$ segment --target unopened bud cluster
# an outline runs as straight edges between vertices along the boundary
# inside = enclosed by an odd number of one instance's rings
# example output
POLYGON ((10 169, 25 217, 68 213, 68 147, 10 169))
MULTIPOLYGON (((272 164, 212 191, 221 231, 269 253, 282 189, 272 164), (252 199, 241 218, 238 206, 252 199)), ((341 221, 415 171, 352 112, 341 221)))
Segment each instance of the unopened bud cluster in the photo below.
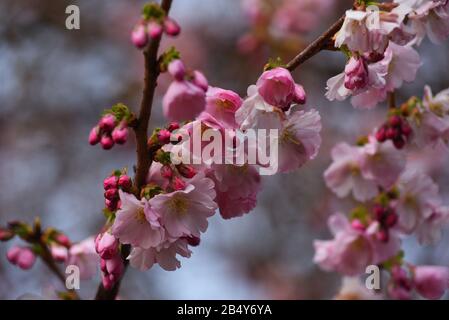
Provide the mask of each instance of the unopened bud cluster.
POLYGON ((128 175, 124 174, 120 171, 116 171, 110 176, 103 180, 103 184, 105 192, 104 191, 105 205, 110 211, 116 211, 119 207, 120 209, 119 189, 129 192, 132 186, 132 180, 128 175))
POLYGON ((131 41, 137 48, 141 49, 145 47, 151 39, 157 39, 161 37, 162 33, 166 32, 165 33, 170 36, 176 36, 180 33, 181 29, 179 25, 175 20, 170 17, 166 16, 165 12, 156 4, 149 4, 144 7, 143 12, 143 17, 142 21, 137 24, 134 28, 131 34, 131 41))

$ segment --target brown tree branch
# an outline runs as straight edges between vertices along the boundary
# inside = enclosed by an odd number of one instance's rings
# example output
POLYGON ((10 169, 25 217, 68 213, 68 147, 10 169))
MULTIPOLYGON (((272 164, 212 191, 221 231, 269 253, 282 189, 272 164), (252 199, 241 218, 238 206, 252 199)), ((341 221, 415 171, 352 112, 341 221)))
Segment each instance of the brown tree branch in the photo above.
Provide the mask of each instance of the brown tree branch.
MULTIPOLYGON (((145 185, 147 174, 152 162, 152 158, 150 157, 147 144, 148 138, 148 130, 151 114, 154 95, 160 70, 158 60, 158 53, 161 39, 161 35, 160 37, 153 39, 143 52, 145 61, 144 83, 143 94, 136 126, 134 128, 137 146, 136 150, 137 156, 137 162, 136 171, 134 179, 135 195, 139 198, 142 187, 145 185)), ((111 290, 106 290, 100 282, 97 292, 95 300, 115 300, 120 287, 120 281, 119 279, 111 290)), ((123 259, 125 264, 125 271, 128 264, 126 258, 130 252, 130 245, 123 245, 121 250, 123 259)), ((162 0, 161 7, 165 12, 167 16, 172 4, 172 0, 162 0)))
POLYGON ((396 100, 395 93, 393 90, 392 92, 388 92, 387 98, 388 100, 388 105, 390 109, 395 109, 396 107, 396 100))
POLYGON ((333 36, 337 33, 342 26, 346 15, 343 15, 327 30, 307 47, 295 57, 288 63, 287 63, 286 67, 289 71, 293 71, 295 69, 300 65, 321 51, 329 48, 329 44, 332 40, 333 36))

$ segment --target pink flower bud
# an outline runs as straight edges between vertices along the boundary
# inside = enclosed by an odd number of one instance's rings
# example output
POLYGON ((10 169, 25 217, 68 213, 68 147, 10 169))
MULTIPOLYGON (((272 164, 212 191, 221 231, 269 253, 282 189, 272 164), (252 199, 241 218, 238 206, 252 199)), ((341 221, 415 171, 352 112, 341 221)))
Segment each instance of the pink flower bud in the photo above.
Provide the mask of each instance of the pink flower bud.
POLYGON ((161 129, 157 134, 159 142, 163 144, 167 144, 170 143, 171 132, 165 129, 161 129))
POLYGON ((191 237, 187 237, 187 242, 190 246, 195 247, 199 245, 200 243, 200 238, 195 236, 189 236, 191 237))
POLYGON ((166 17, 164 21, 164 29, 168 36, 176 36, 180 33, 181 29, 177 22, 174 20, 168 17, 166 17))
POLYGON ((136 26, 132 32, 131 36, 131 40, 134 45, 138 48, 140 49, 144 48, 147 44, 148 43, 148 39, 145 27, 145 26, 141 24, 137 26, 136 26))
POLYGON ((294 102, 298 104, 305 104, 307 99, 306 98, 306 94, 304 89, 301 85, 297 84, 295 84, 294 96, 293 101, 294 102))
POLYGON ((391 297, 395 299, 406 300, 411 299, 412 283, 408 278, 405 270, 399 266, 393 266, 391 272, 391 277, 392 275, 391 281, 388 287, 388 292, 391 297))
POLYGON ((400 135, 400 133, 398 129, 390 127, 390 128, 387 129, 385 134, 387 139, 394 139, 400 135))
POLYGON ((116 188, 112 188, 107 190, 106 190, 104 194, 104 197, 109 200, 114 200, 118 198, 118 190, 116 188))
POLYGON ((98 126, 97 126, 93 128, 92 128, 89 135, 89 144, 91 145, 95 145, 100 142, 101 138, 100 134, 100 130, 98 126))
POLYGON ((394 138, 393 142, 394 146, 398 149, 403 149, 406 143, 403 137, 402 139, 402 136, 399 136, 395 138, 394 138))
POLYGON ((26 270, 31 269, 36 261, 36 257, 32 250, 28 248, 23 248, 18 258, 17 263, 17 264, 21 269, 26 270))
POLYGON ((206 92, 207 92, 209 85, 208 86, 208 81, 204 74, 201 72, 197 70, 196 69, 193 73, 193 77, 192 82, 197 86, 206 92))
POLYGON ((397 115, 392 116, 389 120, 389 124, 392 126, 397 127, 401 125, 402 123, 402 118, 397 115))
POLYGON ((113 188, 117 188, 118 184, 118 180, 116 176, 114 175, 107 177, 103 182, 104 189, 107 190, 113 188))
POLYGON ((102 148, 105 150, 107 150, 111 149, 114 145, 114 141, 111 136, 110 136, 106 134, 102 136, 101 141, 102 148))
POLYGON ((352 57, 346 65, 345 70, 345 82, 344 84, 346 88, 350 90, 354 90, 363 89, 368 83, 368 70, 366 62, 363 58, 358 58, 352 57))
POLYGON ((95 242, 95 247, 96 251, 100 256, 103 259, 111 259, 115 256, 116 256, 118 252, 119 244, 118 240, 111 234, 109 232, 105 232, 105 233, 100 234, 96 237, 95 242))
POLYGON ((0 227, 0 241, 7 241, 11 239, 15 236, 14 232, 11 231, 11 230, 3 228, 0 227))
POLYGON ((20 254, 21 250, 21 248, 17 246, 14 246, 7 251, 7 255, 6 255, 9 262, 15 265, 20 254))
POLYGON ((128 135, 128 128, 126 127, 117 127, 113 130, 112 134, 112 138, 114 142, 118 144, 122 144, 126 143, 128 135))
POLYGON ((59 233, 55 238, 56 242, 62 246, 67 247, 67 248, 71 246, 71 242, 70 240, 65 234, 59 233))
POLYGON ((132 185, 132 182, 130 177, 126 175, 121 175, 118 181, 119 188, 120 187, 125 190, 130 189, 132 185))
POLYGON ((124 265, 120 255, 118 254, 117 254, 110 259, 101 259, 103 260, 101 263, 101 268, 104 273, 109 275, 113 275, 115 277, 112 279, 118 280, 121 276, 123 273, 124 269, 124 265))
POLYGON ((114 282, 113 277, 108 276, 110 275, 104 275, 103 273, 102 277, 102 281, 103 287, 107 290, 111 290, 113 287, 115 283, 115 280, 114 282))
POLYGON ((190 179, 194 177, 196 175, 197 171, 191 166, 180 164, 182 165, 177 166, 178 172, 184 177, 190 179))
POLYGON ((396 213, 392 212, 393 213, 389 213, 385 219, 385 225, 389 228, 395 226, 398 220, 398 215, 396 213))
POLYGON ((381 143, 386 141, 387 139, 386 135, 386 131, 385 127, 381 127, 376 133, 375 138, 376 136, 377 141, 381 143))
POLYGON ((411 293, 411 289, 398 285, 394 284, 390 284, 388 287, 388 293, 393 299, 402 300, 410 300, 412 296, 411 293))
POLYGON ((185 75, 185 67, 182 61, 178 59, 173 61, 168 65, 168 71, 176 80, 180 81, 184 79, 185 75))
POLYGON ((171 167, 166 165, 164 165, 160 170, 160 172, 162 177, 167 179, 171 179, 173 175, 173 171, 171 167))
POLYGON ((163 31, 163 29, 161 25, 158 22, 154 21, 150 21, 147 26, 148 34, 152 39, 156 39, 160 37, 163 31))
POLYGON ((351 226, 356 230, 360 231, 364 231, 366 228, 364 224, 358 219, 355 219, 351 222, 351 226))
POLYGON ((68 257, 68 251, 66 247, 59 245, 52 245, 50 249, 53 259, 57 262, 63 262, 67 261, 68 257))
POLYGON ((7 259, 13 264, 24 270, 27 270, 31 268, 34 264, 36 260, 36 256, 35 255, 31 249, 24 247, 19 247, 18 246, 11 248, 7 253, 7 259))
POLYGON ((414 278, 413 278, 416 290, 422 296, 427 299, 439 299, 443 295, 449 284, 449 269, 445 267, 439 266, 417 266, 414 270, 414 278))
POLYGON ((172 188, 176 191, 184 190, 186 187, 186 182, 182 179, 179 177, 175 177, 172 181, 172 185, 171 183, 172 188))
POLYGON ((169 87, 163 99, 163 111, 165 117, 172 121, 181 121, 194 119, 197 116, 205 109, 206 99, 204 90, 188 81, 173 81, 169 87))
POLYGON ((264 72, 260 77, 257 82, 257 87, 259 93, 268 104, 275 106, 284 108, 289 106, 295 96, 295 84, 293 79, 290 73, 287 69, 279 67, 264 72))
POLYGON ((107 114, 100 119, 99 124, 100 129, 106 131, 106 132, 110 132, 115 128, 116 124, 116 120, 115 116, 111 114, 107 114))
POLYGON ((113 200, 105 199, 105 205, 110 211, 114 211, 118 209, 119 208, 119 204, 118 206, 119 201, 116 199, 113 200))
POLYGON ((180 127, 179 123, 175 122, 172 122, 168 125, 167 130, 170 130, 168 131, 172 132, 179 129, 180 127))

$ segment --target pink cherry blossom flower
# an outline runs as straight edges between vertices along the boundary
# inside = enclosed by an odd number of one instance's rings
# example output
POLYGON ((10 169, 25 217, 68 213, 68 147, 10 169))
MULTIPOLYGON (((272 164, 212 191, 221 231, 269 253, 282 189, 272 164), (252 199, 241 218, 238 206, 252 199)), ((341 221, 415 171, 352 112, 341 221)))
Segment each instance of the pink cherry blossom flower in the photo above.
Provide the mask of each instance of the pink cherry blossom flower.
POLYGON ((206 95, 206 106, 205 111, 213 117, 219 122, 226 128, 231 129, 237 128, 237 124, 235 120, 235 112, 239 109, 243 102, 239 95, 233 91, 221 89, 221 88, 210 87, 206 95))
MULTIPOLYGON (((413 43, 420 44, 426 34, 432 42, 438 44, 444 41, 449 35, 449 6, 447 0, 396 0, 401 6, 407 8, 407 16, 408 18, 401 27, 404 34, 408 34, 415 37, 413 43)), ((394 13, 397 10, 393 10, 394 13)))
POLYGON ((397 265, 394 265, 391 271, 391 277, 390 281, 388 285, 388 292, 390 296, 394 299, 403 300, 410 300, 412 296, 413 283, 409 278, 407 273, 404 269, 397 265))
POLYGON ((430 87, 426 86, 424 90, 423 109, 419 115, 418 121, 414 123, 416 133, 415 140, 419 147, 424 147, 429 146, 435 149, 442 147, 447 148, 449 141, 449 89, 446 89, 434 96, 433 95, 430 87))
POLYGON ((148 201, 144 198, 138 200, 134 195, 126 193, 120 190, 119 193, 121 204, 121 208, 117 211, 115 220, 111 230, 112 234, 124 244, 130 244, 134 246, 138 246, 146 249, 152 247, 159 245, 164 240, 164 230, 161 225, 158 211, 151 207, 148 201))
POLYGON ((235 119, 241 130, 246 130, 251 128, 258 129, 276 129, 280 130, 282 127, 281 110, 278 108, 268 104, 259 94, 255 85, 248 87, 248 98, 245 99, 241 107, 235 112, 235 119))
POLYGON ((401 87, 404 81, 407 82, 411 82, 415 80, 417 72, 421 64, 421 60, 417 51, 410 45, 406 45, 402 46, 390 41, 389 45, 385 53, 384 63, 388 62, 388 72, 385 78, 386 80, 386 88, 389 92, 401 87))
POLYGON ((351 102, 354 107, 361 108, 371 108, 381 101, 385 100, 387 91, 392 91, 402 86, 403 82, 412 82, 416 77, 417 72, 421 64, 420 55, 409 45, 401 46, 390 41, 388 48, 387 48, 383 59, 369 66, 370 76, 372 71, 377 70, 373 74, 375 78, 371 78, 370 84, 372 88, 364 92, 357 94, 352 98, 351 102))
POLYGON ((369 138, 369 142, 363 146, 362 151, 363 155, 361 158, 361 170, 365 178, 374 180, 379 185, 388 190, 397 180, 405 168, 406 162, 406 158, 404 153, 396 149, 390 140, 380 144, 374 136, 370 135, 369 138))
POLYGON ((419 243, 424 245, 435 244, 441 240, 442 236, 442 229, 448 226, 449 220, 449 207, 439 206, 441 207, 434 208, 432 214, 428 217, 422 220, 422 221, 417 228, 416 232, 418 239, 419 243))
POLYGON ((274 106, 283 108, 288 106, 292 102, 294 97, 295 83, 293 78, 288 70, 284 68, 278 67, 273 69, 265 71, 260 77, 257 82, 258 92, 267 103, 274 106))
POLYGON ((348 10, 345 15, 345 19, 342 27, 336 35, 335 46, 339 48, 343 45, 346 45, 351 51, 368 52, 376 51, 377 52, 383 53, 388 44, 388 36, 394 29, 399 28, 401 23, 405 16, 405 15, 394 14, 386 12, 372 11, 364 11, 348 10))
POLYGON ((169 180, 163 177, 161 173, 163 166, 161 163, 153 161, 150 167, 146 180, 147 184, 152 184, 160 186, 161 188, 165 190, 169 184, 169 180))
POLYGON ((318 152, 321 142, 320 132, 322 127, 321 124, 321 118, 318 111, 314 110, 304 111, 291 110, 287 118, 283 123, 283 127, 279 134, 279 161, 278 168, 279 172, 289 172, 297 169, 306 163, 307 161, 315 158, 318 152))
POLYGON ((130 260, 130 265, 133 267, 143 271, 150 269, 156 263, 160 265, 164 270, 173 271, 181 267, 181 262, 176 258, 177 254, 183 257, 189 258, 191 256, 191 252, 188 248, 188 242, 186 238, 172 239, 169 238, 163 243, 155 248, 145 249, 134 247, 127 259, 130 260))
POLYGON ((385 100, 386 96, 386 80, 385 78, 388 73, 389 64, 389 60, 381 59, 381 60, 367 65, 367 73, 368 77, 366 85, 362 87, 354 87, 352 90, 345 85, 346 75, 344 72, 327 80, 327 88, 326 97, 331 101, 335 100, 342 101, 352 95, 353 97, 351 101, 354 107, 366 109, 370 109, 377 105, 378 102, 385 100))
POLYGON ((429 218, 434 211, 434 208, 439 207, 441 203, 441 199, 438 192, 438 185, 435 184, 430 177, 425 174, 414 171, 405 171, 400 177, 398 185, 400 196, 396 204, 396 211, 399 217, 398 225, 401 231, 407 234, 412 234, 423 220, 429 218))
POLYGON ((199 237, 201 232, 205 232, 207 228, 208 224, 207 218, 211 217, 215 212, 217 205, 214 201, 216 194, 213 181, 205 176, 203 172, 200 172, 191 179, 187 180, 187 184, 184 190, 180 190, 169 193, 161 194, 155 196, 149 202, 152 208, 161 215, 161 221, 170 236, 175 237, 188 236, 193 235, 199 237))
POLYGON ((362 148, 351 146, 345 143, 338 144, 332 149, 331 154, 333 162, 329 168, 325 171, 324 176, 326 184, 340 198, 348 196, 351 192, 356 200, 361 201, 365 201, 374 198, 378 192, 377 182, 367 179, 362 174, 361 168, 362 162, 362 148))
POLYGON ((368 84, 369 76, 366 62, 363 57, 359 58, 352 57, 346 65, 345 70, 345 87, 350 90, 362 89, 368 84))
POLYGON ((334 214, 328 219, 329 228, 334 236, 334 240, 324 241, 314 241, 315 253, 314 260, 323 270, 330 271, 334 271, 351 276, 364 273, 367 265, 380 263, 393 256, 397 253, 400 247, 400 240, 394 233, 386 243, 378 240, 374 235, 377 230, 378 226, 376 222, 371 225, 365 230, 360 230, 353 228, 345 216, 341 214, 334 214))
POLYGON ((215 189, 217 193, 217 199, 216 199, 221 215, 224 219, 228 219, 241 216, 255 208, 257 200, 257 195, 261 188, 261 178, 255 166, 250 165, 245 165, 241 166, 231 165, 212 165, 209 175, 215 183, 215 189))
POLYGON ((73 244, 69 250, 69 258, 66 265, 75 265, 79 267, 80 273, 80 278, 83 280, 87 280, 93 277, 97 272, 98 266, 100 259, 95 249, 95 244, 94 237, 90 237, 78 243, 73 244))
POLYGON ((204 90, 191 82, 187 81, 173 81, 170 85, 163 99, 163 113, 166 118, 172 121, 181 121, 193 119, 204 110, 206 101, 204 90))
POLYGON ((448 287, 449 283, 449 268, 440 266, 416 266, 413 270, 413 281, 417 292, 422 296, 427 299, 440 299, 443 295, 448 287))

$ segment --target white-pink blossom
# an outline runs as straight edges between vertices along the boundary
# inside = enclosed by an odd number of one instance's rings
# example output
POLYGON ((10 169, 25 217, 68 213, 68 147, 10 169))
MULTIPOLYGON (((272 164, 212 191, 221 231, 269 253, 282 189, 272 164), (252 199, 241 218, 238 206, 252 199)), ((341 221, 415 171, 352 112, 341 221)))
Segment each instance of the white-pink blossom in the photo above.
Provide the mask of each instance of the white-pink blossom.
POLYGON ((129 244, 143 248, 150 248, 158 245, 164 240, 165 234, 160 222, 159 212, 155 211, 150 205, 148 201, 143 197, 140 201, 133 195, 120 190, 119 192, 121 203, 121 208, 117 211, 115 220, 111 230, 112 234, 124 244, 129 244))
POLYGON ((313 109, 309 111, 298 110, 290 110, 286 120, 283 122, 281 131, 279 132, 278 167, 278 172, 289 172, 297 169, 306 163, 307 161, 315 158, 319 150, 321 143, 321 139, 320 132, 322 127, 320 114, 315 110, 313 109))
POLYGON ((87 280, 93 277, 97 272, 100 258, 96 252, 95 247, 95 241, 94 237, 90 237, 80 242, 73 244, 69 250, 69 258, 66 265, 75 265, 79 268, 80 272, 80 278, 83 280, 87 280))
POLYGON ((145 249, 134 247, 127 259, 130 260, 130 265, 133 267, 143 271, 150 269, 155 264, 159 264, 164 270, 173 271, 182 266, 176 255, 178 254, 183 257, 187 258, 191 256, 191 252, 188 248, 188 241, 184 238, 180 238, 178 239, 168 239, 157 247, 153 248, 145 249))
POLYGON ((217 208, 217 204, 214 201, 216 194, 213 181, 205 176, 203 172, 199 172, 195 177, 186 181, 186 186, 184 190, 179 190, 168 193, 159 194, 153 197, 149 202, 152 208, 160 214, 162 223, 170 236, 174 237, 189 236, 193 235, 199 237, 201 232, 205 232, 208 225, 207 219, 212 216, 217 208))

